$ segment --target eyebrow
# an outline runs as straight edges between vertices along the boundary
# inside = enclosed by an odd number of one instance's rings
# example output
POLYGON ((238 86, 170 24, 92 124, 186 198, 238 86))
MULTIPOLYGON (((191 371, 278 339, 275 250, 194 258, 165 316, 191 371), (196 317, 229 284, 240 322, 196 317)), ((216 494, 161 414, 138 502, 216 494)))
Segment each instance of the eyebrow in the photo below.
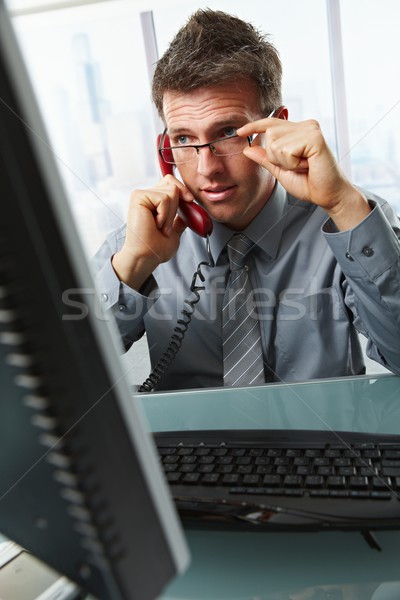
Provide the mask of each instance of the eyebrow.
MULTIPOLYGON (((211 125, 210 129, 213 130, 219 129, 230 126, 237 128, 244 125, 243 121, 243 117, 238 115, 232 115, 227 117, 220 121, 217 121, 211 125)), ((193 132, 187 127, 175 128, 167 129, 169 136, 183 135, 186 134, 193 135, 193 132)))

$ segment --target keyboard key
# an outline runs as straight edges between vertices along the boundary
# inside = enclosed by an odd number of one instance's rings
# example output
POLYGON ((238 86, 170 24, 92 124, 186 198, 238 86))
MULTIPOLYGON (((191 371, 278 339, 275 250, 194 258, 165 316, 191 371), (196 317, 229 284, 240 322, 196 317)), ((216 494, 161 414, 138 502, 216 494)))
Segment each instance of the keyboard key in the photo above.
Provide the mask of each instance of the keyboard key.
POLYGON ((266 456, 261 456, 263 457, 257 457, 255 460, 255 464, 258 465, 267 465, 271 464, 271 458, 266 456))
POLYGON ((396 477, 394 478, 400 477, 400 468, 395 468, 383 467, 381 470, 381 474, 384 476, 391 477, 396 477))
POLYGON ((310 458, 302 457, 295 457, 293 461, 293 465, 298 466, 306 466, 310 465, 310 458))
POLYGON ((179 459, 180 458, 176 455, 165 455, 163 458, 163 463, 166 464, 178 463, 179 459))
POLYGON ((320 449, 307 449, 304 454, 305 457, 311 458, 320 457, 322 453, 320 449))
POLYGON ((396 459, 400 460, 400 450, 385 450, 383 453, 383 457, 386 459, 396 459))
POLYGON ((288 475, 284 477, 284 486, 293 487, 299 487, 301 486, 303 482, 303 478, 301 476, 295 475, 288 475))
POLYGON ((230 456, 220 456, 222 457, 218 457, 216 461, 218 465, 227 465, 233 463, 233 458, 230 456))
POLYGON ((314 459, 314 466, 318 467, 319 466, 327 466, 330 464, 328 458, 320 457, 319 459, 318 457, 314 459))
POLYGON ((196 456, 192 455, 183 455, 180 460, 180 463, 183 464, 192 464, 196 462, 197 458, 196 456))
POLYGON ((240 465, 248 465, 252 462, 250 457, 239 457, 237 458, 236 459, 235 464, 240 465))
POLYGON ((240 474, 251 474, 253 469, 252 465, 241 465, 237 467, 236 471, 240 474))
POLYGON ((233 470, 233 465, 218 465, 216 468, 216 472, 223 474, 230 474, 233 470))
POLYGON ((382 467, 389 467, 400 468, 400 460, 382 460, 381 463, 382 467))
POLYGON ((337 473, 339 475, 341 475, 347 477, 354 476, 356 473, 356 469, 352 466, 350 467, 342 467, 338 468, 337 473))
POLYGON ((263 449, 259 448, 253 448, 249 450, 249 456, 254 457, 260 457, 263 455, 264 451, 263 449))
POLYGON ((340 489, 329 489, 329 496, 335 498, 341 498, 348 497, 350 492, 348 491, 350 490, 340 489))
POLYGON ((301 449, 297 449, 291 448, 286 450, 286 457, 301 457, 302 452, 301 449))
POLYGON ((296 470, 296 474, 304 476, 307 475, 311 475, 313 471, 313 470, 312 466, 298 466, 296 470))
POLYGON ((236 457, 241 457, 245 456, 246 452, 246 450, 242 448, 234 448, 229 451, 230 455, 236 457))
POLYGON ((261 479, 259 475, 245 475, 243 478, 243 483, 247 485, 257 485, 260 481, 261 479))
POLYGON ((349 478, 351 479, 349 481, 350 487, 354 488, 354 487, 359 489, 362 488, 368 488, 368 477, 354 476, 349 478))
POLYGON ((290 460, 288 457, 278 457, 274 459, 274 465, 279 466, 284 466, 289 465, 291 461, 290 460))
POLYGON ((198 466, 197 471, 200 473, 212 473, 214 470, 215 469, 215 465, 211 464, 202 464, 198 466))
POLYGON ((392 497, 392 493, 389 491, 373 491, 370 493, 370 497, 374 499, 383 500, 390 500, 392 497))
POLYGON ((199 455, 198 462, 200 464, 211 464, 215 462, 215 456, 213 456, 201 455, 200 457, 199 455))
POLYGON ((377 490, 380 489, 386 489, 389 487, 391 487, 392 483, 391 479, 388 477, 373 477, 372 480, 372 487, 377 490))
POLYGON ((238 474, 227 474, 222 476, 222 484, 225 485, 231 485, 239 482, 240 480, 240 478, 238 474))
POLYGON ((287 496, 302 496, 304 495, 304 491, 303 489, 295 488, 285 488, 284 491, 284 495, 287 496))
POLYGON ((349 458, 338 458, 334 460, 334 466, 337 467, 348 467, 352 464, 349 458))
POLYGON ((167 473, 166 476, 168 482, 171 483, 177 483, 180 479, 182 477, 181 473, 177 472, 173 472, 171 473, 167 473))
POLYGON ((329 491, 325 489, 313 489, 309 491, 311 497, 328 497, 329 495, 329 491))
POLYGON ((180 465, 179 470, 182 473, 190 473, 194 471, 195 471, 196 465, 194 464, 182 464, 184 465, 180 465))
POLYGON ((193 452, 193 448, 179 448, 177 452, 178 455, 183 456, 187 456, 192 454, 193 452))
POLYGON ((305 485, 308 487, 322 487, 324 482, 323 481, 323 477, 321 476, 316 476, 310 475, 306 477, 305 481, 305 485))
POLYGON ((331 466, 328 466, 324 467, 318 467, 317 472, 318 475, 325 476, 323 477, 329 476, 334 474, 334 468, 331 466))
POLYGON ((262 465, 256 467, 256 473, 261 475, 264 474, 271 474, 272 472, 272 465, 262 465))
POLYGON ((289 465, 290 466, 278 466, 276 469, 276 474, 281 475, 288 475, 292 474, 293 471, 293 467, 289 465))
POLYGON ((350 493, 350 497, 352 498, 367 499, 369 498, 371 493, 369 491, 363 490, 351 490, 350 493))
POLYGON ((266 475, 263 480, 263 484, 264 484, 268 486, 276 486, 280 485, 282 480, 280 476, 278 475, 266 475))
POLYGON ((334 487, 335 488, 344 488, 346 485, 346 481, 345 477, 341 476, 329 476, 327 479, 327 486, 330 488, 334 487))
POLYGON ((205 474, 202 479, 202 483, 206 485, 211 485, 215 484, 219 481, 220 477, 220 475, 216 473, 207 473, 209 474, 205 474))
POLYGON ((324 456, 327 458, 339 458, 341 453, 340 454, 340 450, 336 449, 328 449, 324 452, 324 456))
POLYGON ((215 456, 225 456, 228 452, 229 451, 225 448, 216 448, 211 450, 211 454, 215 456))
POLYGON ((162 447, 157 449, 160 456, 162 456, 171 455, 176 453, 176 448, 174 447, 162 447))
POLYGON ((278 457, 282 455, 282 449, 268 449, 267 452, 267 456, 272 457, 278 457))
POLYGON ((173 472, 177 470, 178 468, 178 464, 165 464, 163 468, 164 468, 164 472, 173 472))
POLYGON ((201 477, 199 473, 186 473, 183 477, 183 482, 193 484, 197 483, 200 479, 200 477, 201 477))
POLYGON ((210 454, 210 449, 208 448, 204 448, 200 447, 195 450, 195 454, 202 457, 206 456, 210 454))

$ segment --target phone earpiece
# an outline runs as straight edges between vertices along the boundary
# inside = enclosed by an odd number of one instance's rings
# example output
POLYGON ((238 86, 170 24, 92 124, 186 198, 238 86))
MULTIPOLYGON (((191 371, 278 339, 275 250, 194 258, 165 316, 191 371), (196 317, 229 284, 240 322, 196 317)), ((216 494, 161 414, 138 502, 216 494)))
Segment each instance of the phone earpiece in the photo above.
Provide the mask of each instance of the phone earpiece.
MULTIPOLYGON (((180 199, 178 213, 183 222, 193 231, 202 237, 206 237, 212 233, 213 227, 213 223, 211 219, 204 209, 194 202, 190 203, 180 199)), ((159 165, 162 176, 170 175, 174 175, 174 165, 166 162, 163 157, 160 151, 161 143, 167 147, 171 146, 168 134, 160 135, 157 136, 157 144, 159 165)), ((171 153, 171 160, 172 158, 172 151, 171 153)))

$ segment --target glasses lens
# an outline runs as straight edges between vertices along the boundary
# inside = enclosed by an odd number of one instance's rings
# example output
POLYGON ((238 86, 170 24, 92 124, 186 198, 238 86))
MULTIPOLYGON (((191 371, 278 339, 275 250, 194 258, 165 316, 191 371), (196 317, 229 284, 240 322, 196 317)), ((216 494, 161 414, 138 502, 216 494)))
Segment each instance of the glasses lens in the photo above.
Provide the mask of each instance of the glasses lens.
POLYGON ((217 156, 227 156, 232 155, 239 154, 243 151, 245 147, 249 145, 247 138, 243 138, 236 136, 235 137, 231 136, 217 141, 212 144, 214 154, 217 156))
POLYGON ((181 147, 174 147, 171 150, 171 155, 173 156, 173 160, 175 164, 180 164, 192 161, 197 158, 197 153, 196 148, 189 146, 183 146, 181 147))
POLYGON ((168 148, 162 148, 161 151, 162 156, 164 161, 167 163, 171 164, 175 164, 174 157, 171 149, 167 147, 168 148))

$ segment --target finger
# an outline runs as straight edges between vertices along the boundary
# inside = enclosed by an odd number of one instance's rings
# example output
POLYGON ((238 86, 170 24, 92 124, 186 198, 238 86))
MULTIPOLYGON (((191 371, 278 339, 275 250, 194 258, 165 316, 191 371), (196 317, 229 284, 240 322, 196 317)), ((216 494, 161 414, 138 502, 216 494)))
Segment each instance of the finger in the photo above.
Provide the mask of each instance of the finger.
POLYGON ((165 185, 169 188, 173 188, 177 187, 179 190, 179 195, 186 201, 190 202, 194 200, 194 196, 184 184, 174 176, 169 174, 162 179, 160 183, 160 187, 164 187, 165 185))
POLYGON ((157 196, 157 203, 155 207, 155 219, 157 227, 167 235, 169 235, 172 230, 173 222, 177 212, 179 197, 179 191, 176 187, 174 190, 165 192, 159 192, 157 196))
POLYGON ((304 173, 308 171, 308 160, 305 158, 295 156, 285 157, 283 160, 282 157, 278 157, 272 152, 270 148, 267 150, 260 147, 253 146, 247 148, 243 151, 244 155, 265 168, 274 176, 277 177, 278 172, 282 169, 289 170, 301 173, 304 173))
POLYGON ((174 220, 173 222, 173 226, 172 228, 174 232, 180 236, 181 236, 183 232, 187 227, 187 226, 184 221, 183 221, 179 215, 177 215, 174 220))
POLYGON ((266 118, 262 119, 251 122, 237 129, 236 132, 240 137, 245 137, 257 133, 264 133, 268 128, 277 123, 281 124, 283 119, 278 119, 271 117, 266 118))

